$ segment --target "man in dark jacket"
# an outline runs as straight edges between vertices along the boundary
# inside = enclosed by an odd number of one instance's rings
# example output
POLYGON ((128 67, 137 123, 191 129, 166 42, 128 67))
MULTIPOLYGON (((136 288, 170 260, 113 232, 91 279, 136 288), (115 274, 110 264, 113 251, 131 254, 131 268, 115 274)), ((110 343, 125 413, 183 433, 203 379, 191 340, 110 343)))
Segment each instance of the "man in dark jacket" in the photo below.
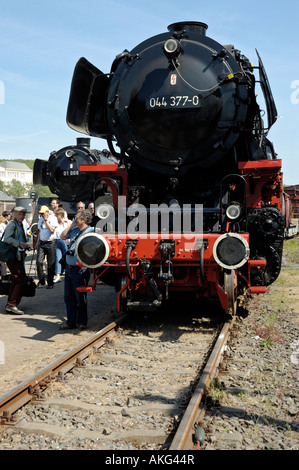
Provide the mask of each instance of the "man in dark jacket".
POLYGON ((66 262, 64 300, 67 312, 67 322, 60 327, 61 330, 67 330, 75 328, 78 326, 79 329, 85 329, 87 325, 87 292, 78 292, 77 288, 81 286, 87 286, 90 275, 90 270, 86 267, 78 265, 78 260, 75 253, 76 244, 79 237, 86 233, 90 232, 94 230, 90 225, 92 218, 91 213, 87 210, 79 210, 74 221, 61 234, 61 239, 70 239, 69 248, 66 254, 66 262))
POLYGON ((7 304, 6 308, 6 312, 21 315, 25 313, 17 307, 22 298, 24 285, 26 284, 27 280, 24 263, 25 257, 25 250, 29 248, 23 226, 23 222, 27 211, 24 207, 18 206, 13 209, 13 220, 10 221, 7 226, 4 233, 4 242, 13 246, 16 250, 16 259, 13 261, 7 261, 7 266, 9 269, 12 276, 12 280, 9 291, 7 304))

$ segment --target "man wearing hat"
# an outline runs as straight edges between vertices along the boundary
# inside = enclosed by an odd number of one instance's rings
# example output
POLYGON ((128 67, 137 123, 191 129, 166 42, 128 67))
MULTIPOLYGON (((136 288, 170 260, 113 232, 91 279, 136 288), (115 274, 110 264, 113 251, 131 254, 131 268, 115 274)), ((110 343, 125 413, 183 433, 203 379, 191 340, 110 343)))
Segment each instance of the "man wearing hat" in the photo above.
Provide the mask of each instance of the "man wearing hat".
POLYGON ((6 312, 20 315, 25 313, 17 307, 21 300, 23 291, 23 286, 26 284, 27 280, 24 263, 25 255, 25 250, 29 248, 23 225, 23 222, 25 218, 26 210, 24 207, 18 206, 13 209, 13 220, 10 221, 7 226, 4 233, 4 242, 11 245, 16 248, 16 259, 13 261, 7 261, 7 265, 10 271, 12 277, 12 281, 10 286, 6 308, 6 312))
POLYGON ((56 217, 52 214, 47 206, 43 205, 39 211, 40 217, 38 224, 39 236, 39 240, 37 252, 37 273, 39 280, 39 285, 45 285, 44 262, 46 255, 47 259, 48 269, 47 284, 48 282, 47 288, 49 289, 53 288, 53 281, 55 273, 56 249, 56 240, 54 232, 56 227, 58 226, 58 221, 56 217))

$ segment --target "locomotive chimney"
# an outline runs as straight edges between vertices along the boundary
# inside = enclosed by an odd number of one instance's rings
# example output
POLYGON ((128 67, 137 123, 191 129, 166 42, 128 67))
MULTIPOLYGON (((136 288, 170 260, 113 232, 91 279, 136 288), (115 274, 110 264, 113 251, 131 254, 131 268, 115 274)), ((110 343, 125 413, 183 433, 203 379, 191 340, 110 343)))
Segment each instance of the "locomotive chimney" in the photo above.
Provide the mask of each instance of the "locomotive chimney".
POLYGON ((90 138, 79 138, 75 139, 77 140, 77 146, 81 147, 90 148, 90 138))
POLYGON ((188 21, 184 22, 180 22, 174 23, 168 26, 168 31, 172 32, 177 31, 181 31, 183 30, 191 32, 195 32, 202 35, 206 36, 206 30, 208 29, 208 25, 202 22, 188 21))

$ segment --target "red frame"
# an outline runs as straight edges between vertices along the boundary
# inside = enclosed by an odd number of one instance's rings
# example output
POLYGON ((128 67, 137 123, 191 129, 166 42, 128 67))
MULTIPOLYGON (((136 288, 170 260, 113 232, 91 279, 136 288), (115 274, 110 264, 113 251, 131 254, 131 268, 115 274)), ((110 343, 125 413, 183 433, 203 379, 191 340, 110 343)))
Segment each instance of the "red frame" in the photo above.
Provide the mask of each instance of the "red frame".
MULTIPOLYGON (((224 310, 228 312, 228 296, 220 284, 221 274, 223 270, 215 261, 213 255, 213 246, 217 238, 223 234, 220 233, 210 233, 193 235, 194 244, 199 240, 205 240, 204 262, 205 282, 201 279, 200 268, 200 250, 186 249, 185 243, 190 244, 190 236, 171 234, 167 236, 159 234, 131 235, 109 235, 102 234, 106 239, 110 247, 109 262, 104 263, 105 271, 113 266, 116 272, 126 274, 126 244, 129 239, 138 239, 138 243, 131 253, 130 266, 133 276, 137 273, 142 259, 149 259, 152 263, 153 269, 158 269, 160 265, 160 253, 158 249, 162 239, 175 239, 175 254, 171 259, 174 270, 178 268, 185 277, 176 279, 173 285, 168 290, 197 291, 200 286, 205 289, 204 296, 219 299, 224 310)), ((258 208, 268 203, 275 205, 281 210, 282 204, 282 176, 281 169, 282 161, 278 159, 266 160, 239 162, 238 167, 240 173, 244 178, 247 184, 247 208, 258 208)), ((117 180, 121 183, 119 187, 112 185, 113 201, 114 207, 118 207, 118 196, 127 196, 128 175, 125 169, 120 169, 117 164, 86 164, 78 166, 81 172, 90 172, 98 174, 100 178, 108 184, 113 180, 117 180)), ((252 286, 250 279, 250 267, 266 265, 264 260, 256 261, 248 259, 248 278, 236 271, 246 284, 250 293, 258 294, 266 291, 266 286, 252 286)), ((95 290, 97 281, 103 272, 97 277, 94 271, 92 285, 79 290, 91 292, 95 290)), ((124 290, 130 287, 130 282, 127 276, 127 282, 118 293, 118 309, 121 305, 121 295, 124 290)), ((137 284, 137 288, 142 290, 145 285, 145 279, 141 277, 137 284)), ((249 234, 242 235, 250 245, 249 234)))

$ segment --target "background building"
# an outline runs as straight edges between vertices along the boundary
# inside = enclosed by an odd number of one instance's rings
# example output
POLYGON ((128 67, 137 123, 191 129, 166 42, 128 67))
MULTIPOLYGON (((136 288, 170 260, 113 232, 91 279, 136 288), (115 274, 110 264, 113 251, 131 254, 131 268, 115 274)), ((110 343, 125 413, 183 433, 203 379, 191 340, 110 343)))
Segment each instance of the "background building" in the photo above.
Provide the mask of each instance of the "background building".
POLYGON ((33 185, 33 172, 26 164, 12 161, 2 161, 0 164, 0 180, 5 184, 10 184, 14 180, 20 181, 23 185, 33 185))

